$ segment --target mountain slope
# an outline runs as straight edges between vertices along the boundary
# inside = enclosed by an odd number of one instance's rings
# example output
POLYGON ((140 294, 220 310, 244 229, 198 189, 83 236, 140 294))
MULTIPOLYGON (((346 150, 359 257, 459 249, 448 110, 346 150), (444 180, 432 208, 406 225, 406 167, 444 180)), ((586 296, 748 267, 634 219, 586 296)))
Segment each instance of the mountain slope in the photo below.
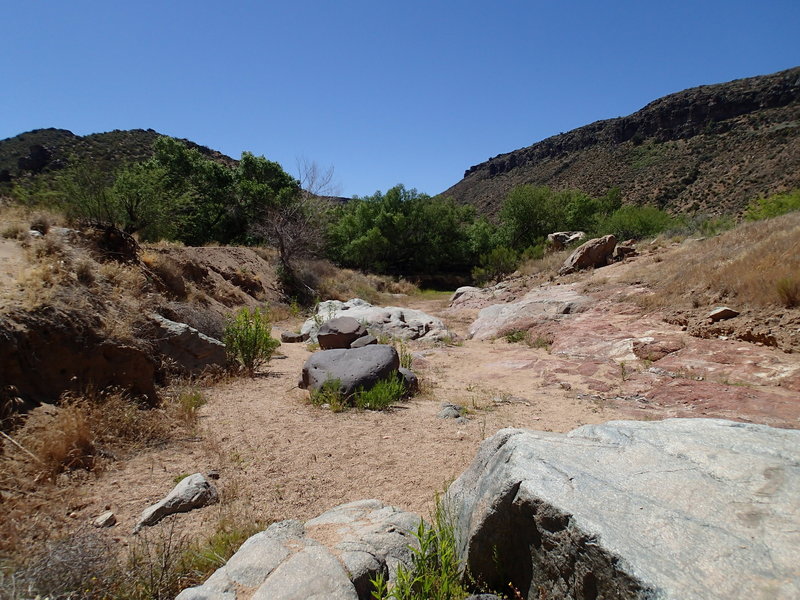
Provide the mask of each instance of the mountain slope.
MULTIPOLYGON (((0 140, 0 182, 33 177, 58 170, 74 162, 89 162, 104 172, 111 173, 124 164, 147 159, 152 155, 153 143, 163 135, 151 129, 117 130, 109 132, 78 136, 65 129, 46 128, 23 133, 11 138, 0 140)), ((230 165, 235 162, 232 158, 188 140, 180 140, 210 158, 230 165)))
POLYGON ((624 200, 629 203, 653 203, 672 211, 712 213, 739 213, 752 197, 800 187, 800 66, 779 73, 688 89, 656 100, 630 116, 600 121, 541 141, 528 147, 497 156, 466 171, 463 179, 443 193, 463 203, 473 204, 483 213, 496 214, 510 188, 522 184, 547 185, 558 189, 576 188, 598 196, 614 186, 621 188, 624 200))

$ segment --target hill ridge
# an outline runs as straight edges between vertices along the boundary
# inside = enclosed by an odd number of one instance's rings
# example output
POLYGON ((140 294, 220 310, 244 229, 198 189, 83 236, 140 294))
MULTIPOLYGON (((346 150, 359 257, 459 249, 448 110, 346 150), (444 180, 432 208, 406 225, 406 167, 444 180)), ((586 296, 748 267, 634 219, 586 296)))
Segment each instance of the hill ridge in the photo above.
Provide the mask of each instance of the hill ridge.
POLYGON ((597 121, 542 140, 526 147, 498 155, 467 169, 462 180, 442 193, 460 202, 473 204, 484 213, 496 213, 506 193, 514 186, 525 183, 576 188, 598 195, 613 187, 620 187, 627 203, 652 203, 675 211, 739 212, 752 197, 800 186, 800 66, 776 73, 690 88, 654 100, 630 115, 597 121), (740 172, 752 181, 724 181, 726 172, 740 172), (715 177, 721 182, 716 186, 704 173, 715 177), (721 203, 716 201, 717 196, 726 196, 721 203), (747 152, 736 152, 738 146, 747 152))

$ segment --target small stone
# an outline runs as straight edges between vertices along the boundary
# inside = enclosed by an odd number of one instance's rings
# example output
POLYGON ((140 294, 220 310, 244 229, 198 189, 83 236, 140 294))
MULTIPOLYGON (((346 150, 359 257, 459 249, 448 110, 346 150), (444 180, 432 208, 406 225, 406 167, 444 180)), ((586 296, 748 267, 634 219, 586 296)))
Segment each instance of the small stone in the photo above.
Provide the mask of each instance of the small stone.
POLYGON ((93 526, 99 528, 104 528, 113 526, 117 521, 115 514, 109 510, 100 515, 93 520, 93 526))
POLYGON ((562 389, 567 390, 571 390, 571 384, 567 382, 560 382, 559 384, 562 389))
POLYGON ((208 479, 217 480, 220 478, 220 474, 218 470, 216 469, 212 469, 207 474, 208 479))

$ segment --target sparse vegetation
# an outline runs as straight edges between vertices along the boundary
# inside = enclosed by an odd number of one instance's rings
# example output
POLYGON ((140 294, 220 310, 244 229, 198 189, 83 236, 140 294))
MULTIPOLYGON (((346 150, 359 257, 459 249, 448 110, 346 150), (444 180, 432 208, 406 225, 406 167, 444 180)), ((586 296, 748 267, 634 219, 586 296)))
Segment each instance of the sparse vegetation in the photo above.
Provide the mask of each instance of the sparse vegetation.
POLYGON ((469 595, 462 582, 464 578, 457 558, 454 522, 443 501, 437 497, 431 526, 421 520, 415 535, 417 544, 412 546, 412 566, 410 570, 399 565, 395 584, 390 588, 382 576, 372 581, 374 588, 372 597, 377 600, 461 600, 469 595))
POLYGON ((800 210, 800 189, 796 189, 789 192, 758 198, 750 202, 744 214, 746 220, 752 221, 766 219, 776 217, 791 212, 800 210))
POLYGON ((366 390, 362 389, 357 391, 354 396, 354 402, 356 407, 360 409, 375 410, 385 410, 395 403, 401 400, 406 394, 405 386, 403 381, 400 377, 394 376, 378 382, 372 387, 366 390))
POLYGON ((271 321, 268 307, 251 309, 245 307, 237 311, 229 321, 226 327, 223 340, 230 357, 238 362, 245 374, 252 377, 258 368, 268 362, 275 351, 281 345, 279 341, 271 337, 271 321))

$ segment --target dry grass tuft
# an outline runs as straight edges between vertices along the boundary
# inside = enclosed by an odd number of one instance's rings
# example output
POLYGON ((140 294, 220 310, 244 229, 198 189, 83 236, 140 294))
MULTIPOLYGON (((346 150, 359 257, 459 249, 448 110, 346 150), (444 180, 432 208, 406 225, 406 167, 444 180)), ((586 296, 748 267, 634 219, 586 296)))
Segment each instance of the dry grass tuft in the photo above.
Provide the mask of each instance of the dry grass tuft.
POLYGON ((797 276, 800 271, 800 213, 792 213, 777 218, 743 224, 716 237, 699 241, 689 240, 674 251, 664 255, 660 262, 642 261, 631 269, 628 280, 645 282, 654 292, 653 296, 642 300, 649 307, 655 308, 711 305, 722 302, 735 302, 741 305, 764 306, 786 306, 796 303, 800 293, 797 276))
POLYGON ((553 280, 557 276, 558 271, 574 249, 570 249, 549 253, 540 259, 535 259, 527 260, 519 266, 518 270, 520 274, 528 276, 535 276, 541 278, 553 280))

